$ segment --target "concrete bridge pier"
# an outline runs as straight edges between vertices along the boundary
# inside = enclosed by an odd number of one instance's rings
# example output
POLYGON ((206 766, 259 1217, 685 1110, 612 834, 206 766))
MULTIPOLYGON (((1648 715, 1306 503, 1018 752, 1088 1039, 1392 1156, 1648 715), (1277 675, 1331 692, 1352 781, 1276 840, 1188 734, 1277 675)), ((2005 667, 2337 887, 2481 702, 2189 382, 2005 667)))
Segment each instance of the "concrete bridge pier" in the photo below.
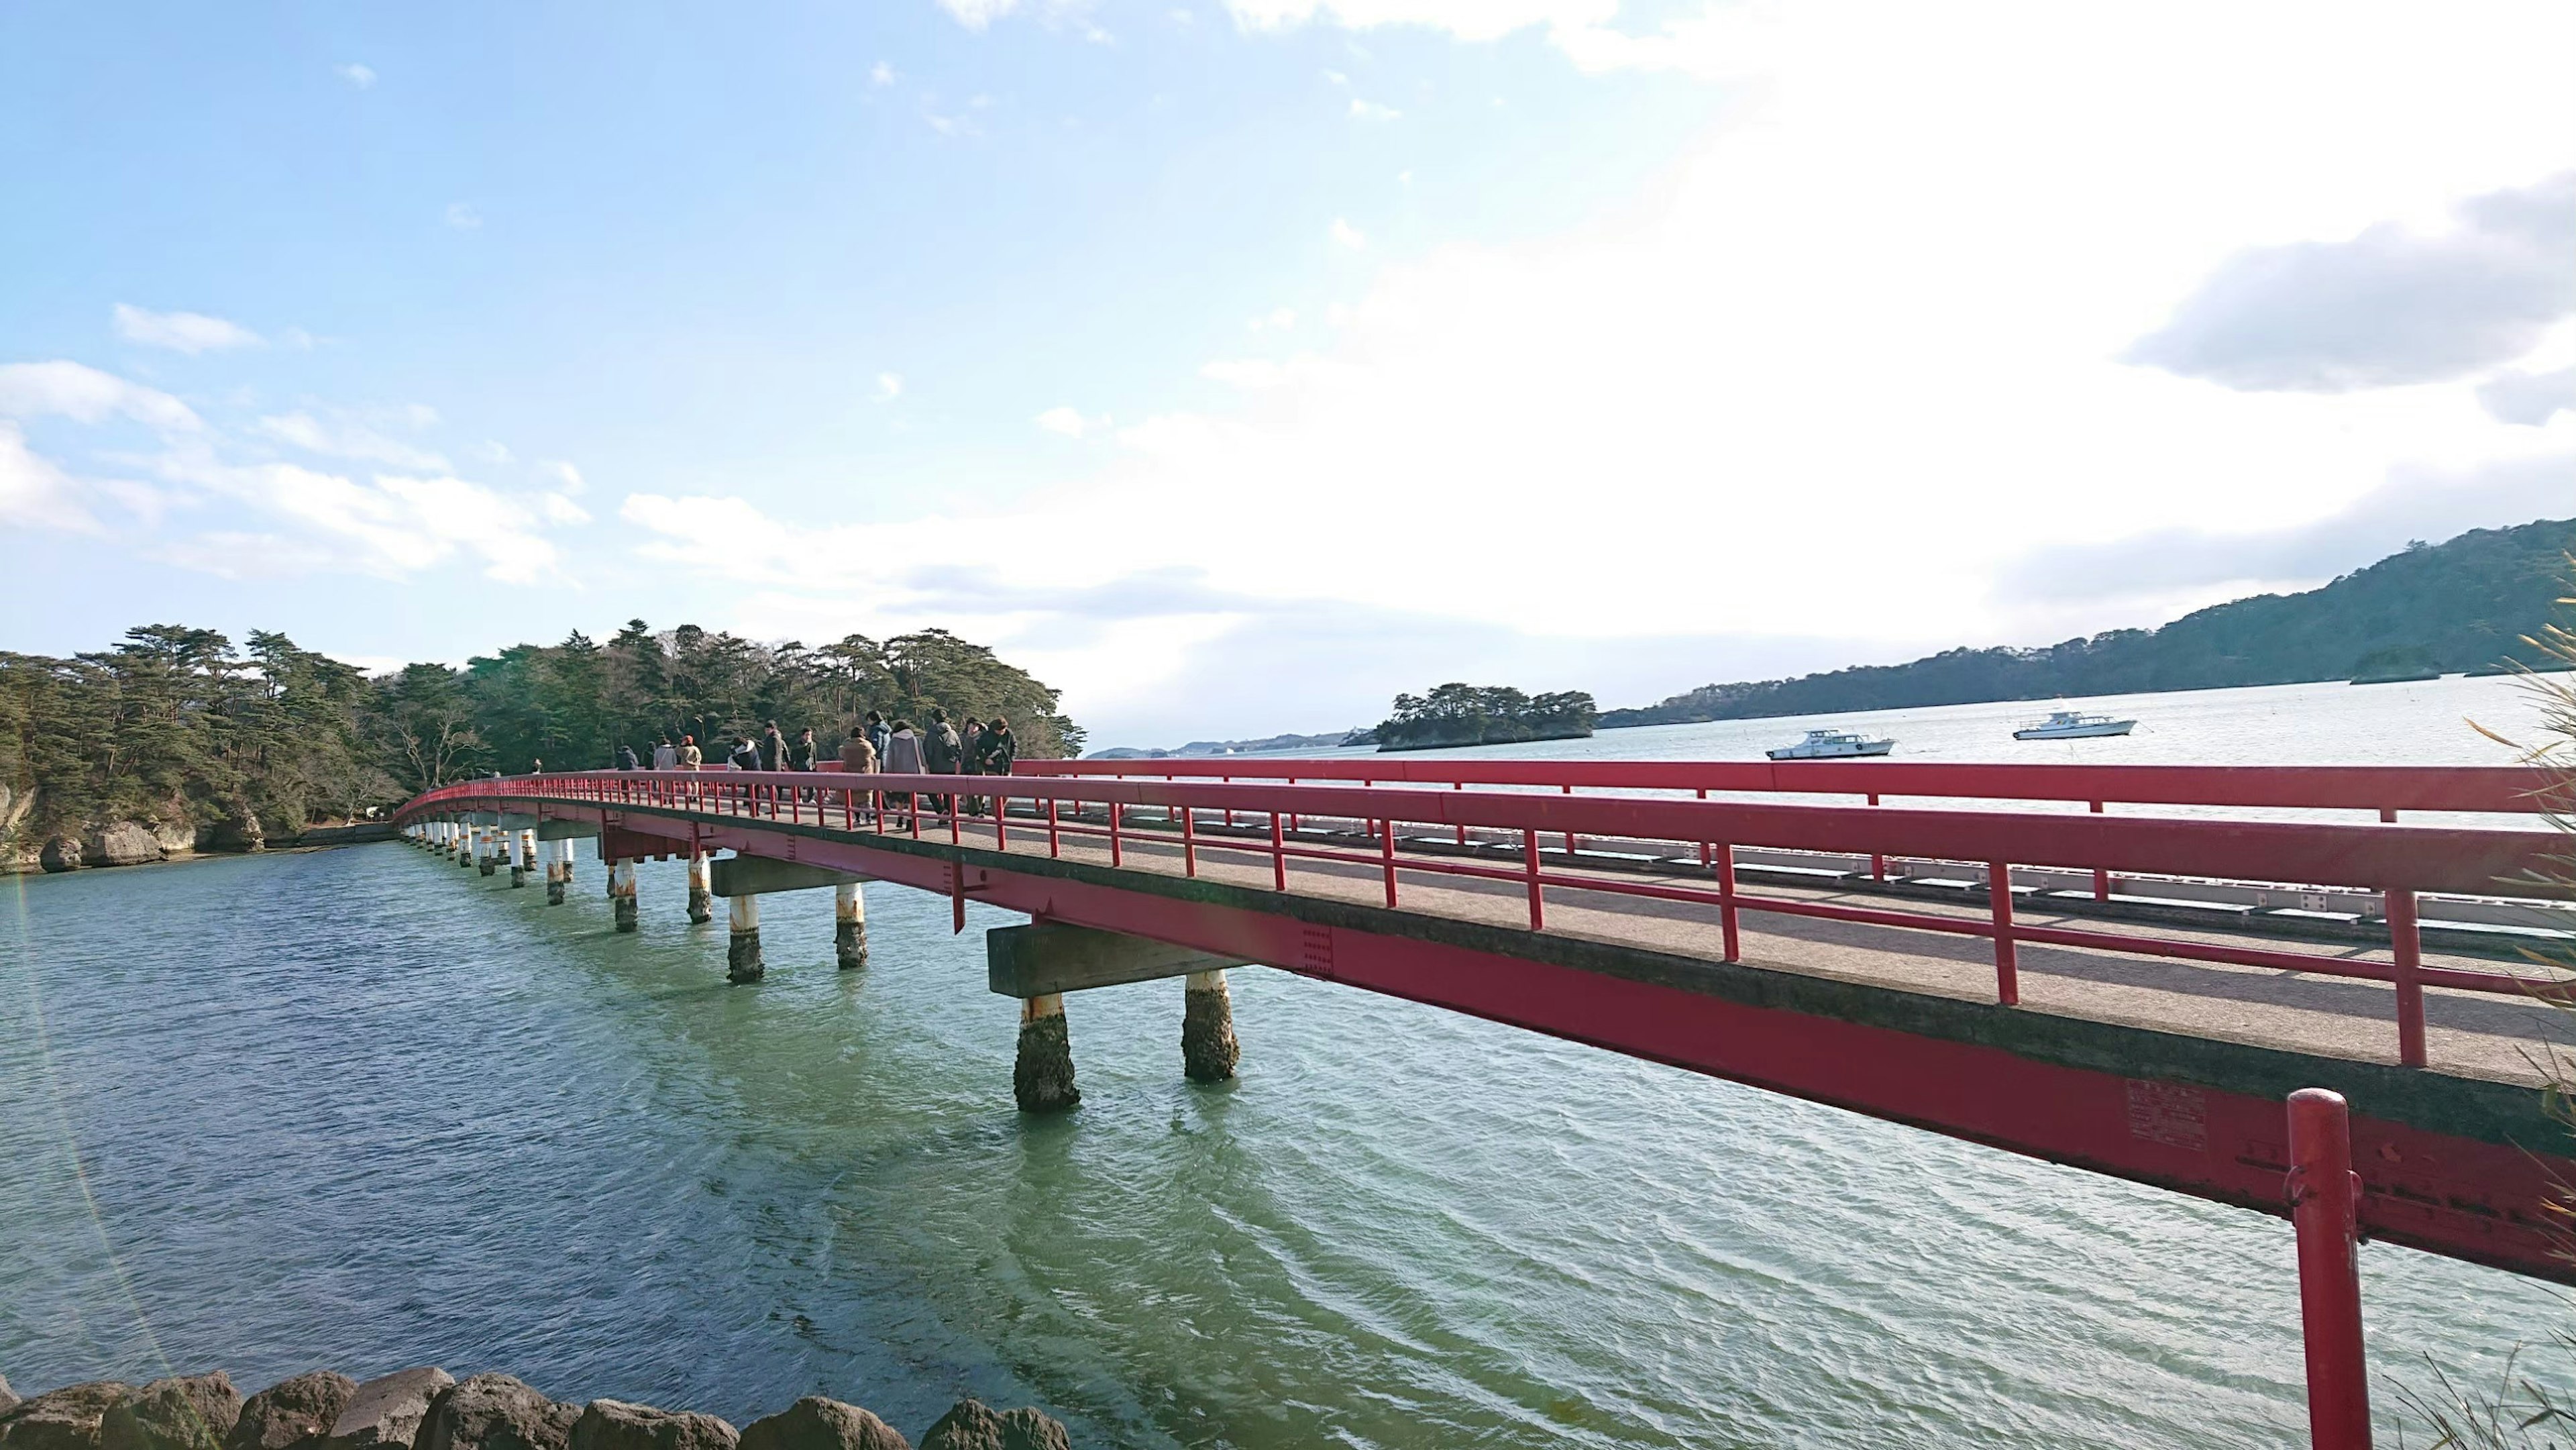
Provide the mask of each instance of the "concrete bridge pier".
POLYGON ((1187 974, 1182 1035, 1182 1050, 1185 1076, 1191 1081, 1203 1083, 1221 1082, 1234 1077, 1241 1050, 1233 1026, 1230 997, 1223 968, 1214 968, 1187 974))
POLYGON ((614 928, 619 933, 632 933, 638 929, 636 864, 633 860, 617 859, 610 864, 608 874, 608 893, 612 903, 614 928))
POLYGON ((510 884, 514 888, 523 888, 537 868, 534 829, 524 829, 515 833, 504 832, 504 849, 509 857, 510 884))
POLYGON ((704 924, 712 920, 712 894, 710 884, 710 858, 705 852, 696 852, 689 857, 687 868, 688 891, 686 911, 688 920, 693 924, 704 924))
POLYGON ((500 832, 496 826, 479 827, 480 844, 477 862, 478 874, 487 877, 493 876, 498 872, 500 854, 504 848, 500 839, 500 832))
MULTIPOLYGON (((737 855, 707 864, 707 881, 710 894, 729 901, 728 980, 739 984, 761 980, 765 970, 759 936, 759 895, 832 886, 836 896, 836 924, 842 927, 859 920, 862 934, 857 937, 864 962, 863 918, 839 914, 844 896, 856 911, 857 886, 867 878, 857 874, 789 861, 737 855)), ((842 966, 853 966, 843 950, 842 966)))
POLYGON ((1021 1109, 1034 1112, 1073 1106, 1078 1101, 1062 1000, 1064 993, 1178 976, 1186 977, 1182 1046, 1184 1074, 1193 1082, 1218 1082, 1234 1077, 1240 1055, 1223 971, 1245 963, 1143 938, 1060 923, 1044 921, 987 931, 988 988, 1023 1003, 1013 1091, 1021 1109))
POLYGON ((750 892, 729 897, 729 936, 727 954, 727 980, 739 984, 760 981, 765 973, 759 930, 759 896, 750 892))
POLYGON ((546 899, 548 905, 564 905, 570 880, 573 851, 571 839, 545 843, 546 855, 546 899))
POLYGON ((471 869, 476 866, 479 847, 480 828, 468 823, 461 823, 459 827, 458 846, 455 859, 462 868, 471 869))
POLYGON ((838 968, 845 971, 865 968, 868 958, 865 919, 865 905, 859 882, 851 881, 836 885, 834 889, 835 931, 835 949, 838 968))
POLYGON ((1032 1113, 1058 1111, 1076 1106, 1080 1101, 1070 1049, 1069 1032, 1061 993, 1047 993, 1023 999, 1013 1078, 1014 1095, 1019 1110, 1032 1113))

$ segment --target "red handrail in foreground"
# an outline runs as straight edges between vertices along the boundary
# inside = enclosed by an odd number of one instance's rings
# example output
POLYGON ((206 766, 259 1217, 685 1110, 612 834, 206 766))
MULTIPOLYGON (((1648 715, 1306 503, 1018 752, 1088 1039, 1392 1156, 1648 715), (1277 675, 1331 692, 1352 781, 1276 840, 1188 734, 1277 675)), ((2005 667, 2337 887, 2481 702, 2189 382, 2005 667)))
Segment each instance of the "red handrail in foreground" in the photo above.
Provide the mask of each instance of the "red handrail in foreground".
POLYGON ((2312 1441, 2317 1450, 2370 1450, 2371 1432, 2357 1256, 2360 1179, 2352 1170, 2346 1099, 2330 1090, 2307 1088, 2292 1093, 2288 1101, 2289 1174, 2287 1188, 2295 1234, 2312 1441))
POLYGON ((1285 890, 1290 861, 1336 863, 1381 876, 1387 906, 1399 904, 1399 873, 1511 882, 1527 890, 1531 930, 1543 930, 1546 888, 1631 896, 1717 907, 1728 961, 1738 956, 1737 914, 1749 910, 1985 938, 1993 943, 1998 1003, 2017 1003, 2018 941, 2389 982, 2394 988, 2401 1063, 2424 1064, 2424 986, 2517 994, 2558 985, 2550 980, 2422 965, 2412 900, 2420 890, 2475 891, 2522 879, 2534 895, 2555 836, 2524 830, 1859 807, 1616 796, 1042 776, 851 775, 837 773, 636 771, 489 779, 440 788, 406 804, 396 818, 544 800, 798 822, 920 837, 925 818, 944 819, 951 842, 962 840, 955 795, 989 794, 998 813, 1023 800, 1049 820, 1049 855, 1060 855, 1064 836, 1105 836, 1112 867, 1123 867, 1137 828, 1120 817, 1130 807, 1156 808, 1176 828, 1185 872, 1208 852, 1266 857, 1275 885, 1285 890), (2208 941, 2018 923, 2009 879, 2013 864, 2367 888, 2385 894, 2394 960, 2385 963, 2208 941), (1988 881, 1989 919, 1742 893, 1734 881, 1733 848, 1766 847, 1984 862, 1988 881), (1706 846, 1714 888, 1544 869, 1540 842, 1576 834, 1706 846), (1517 832, 1522 849, 1518 865, 1403 852, 1398 823, 1406 823, 1517 832), (1305 816, 1365 821, 1372 849, 1362 852, 1288 841, 1279 823, 1305 816), (1200 835, 1200 814, 1268 816, 1270 834, 1200 835), (1063 803, 1102 805, 1104 826, 1064 817, 1063 803))

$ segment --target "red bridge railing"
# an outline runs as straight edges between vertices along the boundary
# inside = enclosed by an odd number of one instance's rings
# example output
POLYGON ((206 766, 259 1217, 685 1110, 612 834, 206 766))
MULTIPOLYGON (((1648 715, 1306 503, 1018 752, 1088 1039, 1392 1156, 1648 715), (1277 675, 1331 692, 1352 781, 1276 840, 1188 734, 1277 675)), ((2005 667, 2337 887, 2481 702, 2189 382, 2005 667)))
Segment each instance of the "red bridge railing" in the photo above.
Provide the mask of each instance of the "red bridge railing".
MULTIPOLYGON (((471 781, 433 791, 405 805, 397 820, 547 801, 608 809, 637 808, 921 838, 927 826, 962 844, 967 811, 940 808, 941 797, 987 797, 995 808, 979 822, 1005 851, 1017 822, 1044 834, 1049 856, 1062 856, 1067 839, 1100 840, 1113 867, 1142 841, 1177 847, 1183 873, 1196 876, 1204 852, 1266 860, 1274 889, 1288 890, 1293 862, 1359 868, 1381 877, 1385 905, 1396 908, 1404 875, 1509 883, 1526 897, 1529 929, 1545 930, 1546 893, 1572 891, 1663 900, 1716 908, 1726 960, 1740 956, 1740 913, 1751 911, 1989 939, 1993 946, 1998 1003, 2019 1002, 2017 945, 2026 942, 2383 982, 2393 985, 2401 1062, 2425 1062, 2424 987, 2511 994, 2558 988, 2556 978, 2424 964, 2414 901, 2420 891, 2558 893, 2545 880, 2558 837, 2525 829, 2135 817, 1535 793, 1407 786, 1124 779, 1044 761, 1039 772, 1008 777, 716 771, 604 772, 471 781), (2389 961, 2020 921, 2009 871, 2013 865, 2208 876, 2299 885, 2363 888, 2382 894, 2390 936, 2389 961), (1735 848, 1771 848, 1912 856, 1984 863, 1989 911, 1985 918, 1748 892, 1736 883, 1735 848), (1699 886, 1582 870, 1542 841, 1580 835, 1696 845, 1710 878, 1699 886), (1517 836, 1513 864, 1407 849, 1406 825, 1517 836), (1291 838, 1290 823, 1305 817, 1364 822, 1371 850, 1291 838), (1128 811, 1154 810, 1159 828, 1140 830, 1128 811)), ((2439 791, 2420 778, 2404 800, 2453 811, 2461 801, 2529 800, 2474 774, 2439 791)), ((2162 787, 2165 799, 2215 788, 2179 782, 2162 787)), ((2283 800, 2276 783, 2240 792, 2283 800)), ((2526 791, 2538 773, 2515 772, 2526 791)))

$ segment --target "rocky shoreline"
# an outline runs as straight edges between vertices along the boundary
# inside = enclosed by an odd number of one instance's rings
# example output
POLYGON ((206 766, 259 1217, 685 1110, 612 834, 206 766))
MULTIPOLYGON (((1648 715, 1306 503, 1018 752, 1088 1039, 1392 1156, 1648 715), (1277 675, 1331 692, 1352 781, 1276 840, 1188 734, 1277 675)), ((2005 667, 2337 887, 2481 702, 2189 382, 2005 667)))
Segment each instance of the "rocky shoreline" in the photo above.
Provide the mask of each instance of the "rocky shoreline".
POLYGON ((50 873, 185 860, 207 855, 229 855, 315 848, 395 839, 397 832, 390 822, 359 822, 342 825, 310 827, 293 836, 246 835, 230 829, 151 825, 126 819, 90 828, 78 834, 60 833, 0 848, 0 875, 50 873))
MULTIPOLYGON (((298 1375, 243 1399, 224 1372, 161 1379, 139 1386, 109 1380, 75 1384, 19 1401, 0 1376, 0 1450, 916 1450, 916 1444, 865 1408, 812 1395, 739 1429, 717 1416, 604 1399, 578 1404, 556 1402, 511 1375, 484 1372, 459 1381, 441 1369, 422 1366, 360 1382, 329 1370, 298 1375)), ((925 1431, 917 1450, 1070 1450, 1065 1426, 1034 1408, 996 1411, 968 1398, 925 1431)))

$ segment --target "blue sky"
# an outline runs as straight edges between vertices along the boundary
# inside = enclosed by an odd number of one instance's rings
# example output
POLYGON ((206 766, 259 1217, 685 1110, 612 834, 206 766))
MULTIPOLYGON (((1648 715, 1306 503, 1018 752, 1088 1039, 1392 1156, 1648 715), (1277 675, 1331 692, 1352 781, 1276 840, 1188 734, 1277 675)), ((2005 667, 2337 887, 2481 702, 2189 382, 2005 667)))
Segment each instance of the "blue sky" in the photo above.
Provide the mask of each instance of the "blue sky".
POLYGON ((1103 743, 1333 727, 1376 716, 1392 691, 1463 677, 1641 701, 1707 681, 2147 622, 2241 591, 2313 584, 2410 538, 2576 510, 2576 25, 2566 5, 2272 8, 1625 4, 1609 0, 892 0, 866 7, 9 6, 0 16, 0 533, 16 577, 0 647, 68 652, 155 620, 267 629, 369 664, 467 654, 640 617, 810 640, 944 623, 1038 667, 1103 743))

